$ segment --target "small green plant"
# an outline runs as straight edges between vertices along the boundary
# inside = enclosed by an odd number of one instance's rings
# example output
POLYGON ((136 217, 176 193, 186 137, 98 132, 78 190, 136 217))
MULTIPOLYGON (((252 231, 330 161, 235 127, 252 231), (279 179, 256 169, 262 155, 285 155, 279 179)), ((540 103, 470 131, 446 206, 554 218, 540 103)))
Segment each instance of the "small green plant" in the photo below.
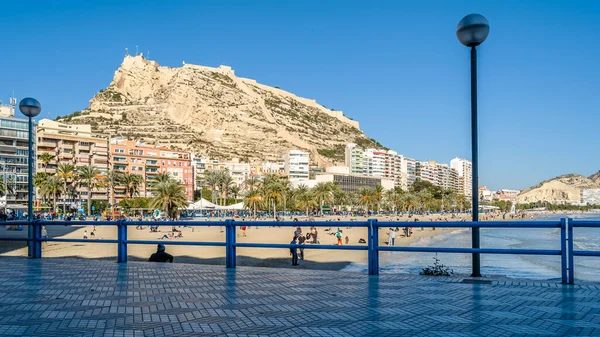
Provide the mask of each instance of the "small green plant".
POLYGON ((432 258, 434 259, 434 264, 422 269, 422 270, 419 275, 441 276, 450 276, 454 273, 453 270, 446 266, 440 263, 440 259, 437 258, 437 253, 436 256, 432 258))

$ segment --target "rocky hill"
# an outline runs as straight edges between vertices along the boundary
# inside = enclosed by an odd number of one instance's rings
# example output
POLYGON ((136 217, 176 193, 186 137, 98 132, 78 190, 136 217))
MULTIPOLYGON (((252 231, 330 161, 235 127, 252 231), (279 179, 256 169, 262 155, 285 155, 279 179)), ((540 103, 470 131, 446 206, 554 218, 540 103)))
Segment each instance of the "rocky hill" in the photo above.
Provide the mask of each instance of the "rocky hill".
POLYGON ((598 171, 598 172, 590 176, 589 179, 593 181, 595 183, 599 185, 600 185, 600 171, 598 171))
POLYGON ((290 149, 301 149, 311 152, 311 162, 326 166, 344 161, 344 145, 350 142, 357 143, 365 147, 382 146, 363 134, 357 122, 343 115, 341 111, 330 110, 313 100, 299 97, 286 91, 260 84, 254 80, 237 77, 229 66, 214 68, 183 63, 182 67, 174 68, 162 66, 141 56, 126 56, 109 86, 99 92, 91 99, 89 108, 62 118, 62 122, 73 124, 91 124, 93 132, 101 136, 124 137, 144 142, 150 145, 159 145, 190 151, 215 158, 240 158, 244 160, 278 160, 290 149))
POLYGON ((578 203, 581 199, 580 191, 583 189, 600 188, 600 172, 592 176, 588 177, 576 174, 568 174, 544 181, 535 186, 522 191, 517 198, 517 202, 522 203, 528 203, 542 201, 555 202, 578 203))

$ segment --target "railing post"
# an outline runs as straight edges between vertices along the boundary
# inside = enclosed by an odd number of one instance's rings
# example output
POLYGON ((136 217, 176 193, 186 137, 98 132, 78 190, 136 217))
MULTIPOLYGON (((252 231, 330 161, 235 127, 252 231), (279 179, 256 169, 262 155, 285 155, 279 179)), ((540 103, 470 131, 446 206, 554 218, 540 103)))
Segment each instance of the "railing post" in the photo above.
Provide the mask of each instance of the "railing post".
POLYGON ((30 244, 32 248, 32 258, 41 258, 42 254, 41 248, 42 230, 42 225, 38 220, 34 220, 29 223, 29 225, 34 229, 32 230, 33 236, 30 243, 30 244))
POLYGON ((236 251, 235 247, 236 237, 235 225, 231 219, 225 220, 226 232, 226 268, 236 268, 236 251))
POLYGON ((568 256, 568 284, 574 284, 574 259, 573 252, 574 248, 573 225, 573 219, 569 217, 566 221, 567 232, 568 238, 567 246, 568 256))
POLYGON ((369 275, 379 275, 379 265, 378 238, 378 234, 377 219, 370 219, 367 221, 368 231, 368 271, 369 275))
POLYGON ((127 227, 124 222, 124 220, 120 220, 117 222, 118 236, 118 262, 121 263, 126 263, 128 258, 127 245, 127 227))
POLYGON ((561 225, 560 233, 561 247, 561 272, 562 284, 568 284, 568 276, 567 271, 569 267, 567 263, 567 239, 566 235, 567 227, 567 219, 562 217, 560 221, 561 225))

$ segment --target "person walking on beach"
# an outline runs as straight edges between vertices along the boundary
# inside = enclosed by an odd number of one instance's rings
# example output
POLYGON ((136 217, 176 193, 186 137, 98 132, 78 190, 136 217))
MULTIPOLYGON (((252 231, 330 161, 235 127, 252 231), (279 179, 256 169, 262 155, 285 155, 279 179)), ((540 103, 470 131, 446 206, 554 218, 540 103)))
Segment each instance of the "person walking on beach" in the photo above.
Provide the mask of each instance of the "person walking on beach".
MULTIPOLYGON (((298 259, 297 248, 295 247, 291 247, 290 250, 290 254, 292 257, 292 264, 293 266, 297 266, 298 264, 298 259)), ((289 243, 292 244, 292 245, 297 243, 296 241, 296 237, 294 237, 292 241, 289 243)))
POLYGON ((158 244, 157 248, 157 252, 151 255, 148 261, 151 262, 168 262, 172 263, 174 259, 172 255, 166 253, 166 249, 164 244, 158 244))
POLYGON ((338 230, 336 234, 335 235, 337 239, 337 244, 341 246, 342 244, 342 232, 339 227, 338 230))
POLYGON ((83 239, 88 239, 88 237, 87 230, 85 230, 83 235, 83 239))
POLYGON ((246 231, 247 227, 244 225, 245 226, 241 226, 242 234, 243 237, 246 237, 246 231))

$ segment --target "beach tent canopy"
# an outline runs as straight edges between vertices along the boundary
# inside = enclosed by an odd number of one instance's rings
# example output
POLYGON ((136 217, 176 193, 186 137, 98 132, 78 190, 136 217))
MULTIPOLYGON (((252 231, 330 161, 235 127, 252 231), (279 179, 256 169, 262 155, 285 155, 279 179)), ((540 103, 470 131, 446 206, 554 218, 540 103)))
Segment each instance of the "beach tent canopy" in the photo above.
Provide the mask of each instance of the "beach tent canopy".
POLYGON ((216 205, 209 201, 203 198, 198 201, 189 205, 187 209, 190 210, 196 210, 211 209, 215 209, 216 207, 216 205))
POLYGON ((227 206, 217 206, 217 209, 222 210, 243 210, 244 208, 244 203, 242 202, 227 206))

